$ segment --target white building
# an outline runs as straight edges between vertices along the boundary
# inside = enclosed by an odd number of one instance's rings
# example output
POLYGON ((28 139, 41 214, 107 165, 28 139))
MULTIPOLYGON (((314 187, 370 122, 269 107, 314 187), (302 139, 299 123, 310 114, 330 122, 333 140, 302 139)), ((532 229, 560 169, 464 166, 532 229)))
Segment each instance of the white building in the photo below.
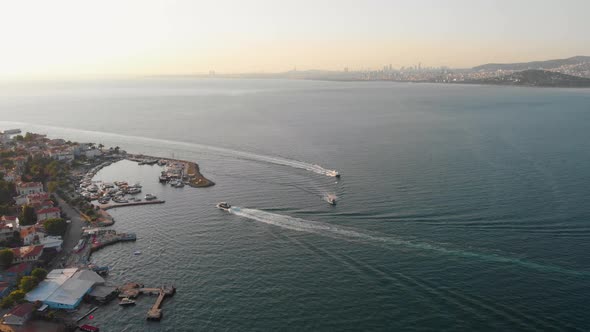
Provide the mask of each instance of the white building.
POLYGON ((25 195, 44 192, 43 191, 43 184, 39 182, 18 182, 16 186, 17 193, 20 195, 25 195))

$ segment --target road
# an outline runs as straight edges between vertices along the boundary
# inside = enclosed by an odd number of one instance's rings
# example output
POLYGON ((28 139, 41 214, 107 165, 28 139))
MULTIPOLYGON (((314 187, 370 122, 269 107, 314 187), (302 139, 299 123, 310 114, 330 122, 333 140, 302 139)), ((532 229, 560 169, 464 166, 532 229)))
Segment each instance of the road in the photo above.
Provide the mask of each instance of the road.
MULTIPOLYGON (((58 258, 70 256, 72 250, 80 240, 82 233, 82 227, 85 226, 85 221, 81 217, 79 212, 74 209, 68 204, 60 197, 56 195, 57 202, 63 212, 67 214, 67 220, 71 220, 69 225, 63 238, 63 249, 58 258)), ((57 259, 55 262, 59 264, 57 259)))

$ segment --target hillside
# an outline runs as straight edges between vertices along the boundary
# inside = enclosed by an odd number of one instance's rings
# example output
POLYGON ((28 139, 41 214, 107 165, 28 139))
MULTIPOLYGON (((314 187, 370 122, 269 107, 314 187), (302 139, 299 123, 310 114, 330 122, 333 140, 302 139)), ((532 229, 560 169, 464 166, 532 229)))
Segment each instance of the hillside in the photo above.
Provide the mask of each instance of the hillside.
POLYGON ((511 85, 524 86, 555 87, 590 87, 590 79, 576 76, 568 75, 556 72, 540 70, 525 70, 523 71, 514 73, 498 77, 467 81, 464 83, 483 84, 511 85))
POLYGON ((518 63, 498 64, 494 63, 486 64, 474 67, 473 66, 473 70, 479 71, 480 70, 488 71, 503 70, 511 70, 518 71, 523 70, 534 69, 545 70, 556 69, 563 66, 572 66, 590 63, 590 56, 576 56, 571 58, 563 59, 556 59, 552 60, 518 63))

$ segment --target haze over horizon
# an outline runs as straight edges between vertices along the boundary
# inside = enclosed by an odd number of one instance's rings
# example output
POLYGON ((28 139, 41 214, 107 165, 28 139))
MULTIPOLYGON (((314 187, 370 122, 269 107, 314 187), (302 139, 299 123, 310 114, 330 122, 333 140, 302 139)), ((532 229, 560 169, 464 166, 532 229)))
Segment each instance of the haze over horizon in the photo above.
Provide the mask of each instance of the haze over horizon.
POLYGON ((431 0, 409 1, 279 1, 256 0, 247 2, 229 1, 119 1, 84 2, 69 0, 57 0, 52 2, 3 1, 0 13, 0 37, 3 43, 0 79, 11 79, 143 75, 181 75, 213 71, 228 73, 261 72, 278 72, 294 69, 323 69, 330 70, 378 68, 391 63, 395 68, 421 63, 426 66, 470 67, 485 63, 520 62, 585 55, 590 55, 590 47, 585 32, 590 30, 590 24, 585 17, 590 10, 590 3, 582 0, 556 1, 481 1, 455 0, 442 2, 431 0))

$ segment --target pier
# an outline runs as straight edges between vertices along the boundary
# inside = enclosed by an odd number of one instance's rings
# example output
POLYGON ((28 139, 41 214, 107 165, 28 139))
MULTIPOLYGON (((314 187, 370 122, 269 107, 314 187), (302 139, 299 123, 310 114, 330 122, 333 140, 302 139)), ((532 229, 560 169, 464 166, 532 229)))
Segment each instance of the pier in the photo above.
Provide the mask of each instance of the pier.
POLYGON ((177 289, 173 286, 163 286, 159 288, 145 288, 142 284, 134 283, 128 283, 120 288, 121 294, 120 292, 119 297, 124 297, 135 298, 141 294, 157 295, 156 301, 147 313, 147 320, 154 320, 158 321, 161 320, 163 314, 162 309, 162 305, 165 298, 169 296, 173 296, 177 289))
POLYGON ((111 208, 123 207, 134 206, 145 205, 158 204, 162 204, 166 202, 162 200, 152 200, 150 201, 133 202, 125 203, 107 204, 103 205, 99 205, 101 209, 106 210, 113 209, 111 208))

